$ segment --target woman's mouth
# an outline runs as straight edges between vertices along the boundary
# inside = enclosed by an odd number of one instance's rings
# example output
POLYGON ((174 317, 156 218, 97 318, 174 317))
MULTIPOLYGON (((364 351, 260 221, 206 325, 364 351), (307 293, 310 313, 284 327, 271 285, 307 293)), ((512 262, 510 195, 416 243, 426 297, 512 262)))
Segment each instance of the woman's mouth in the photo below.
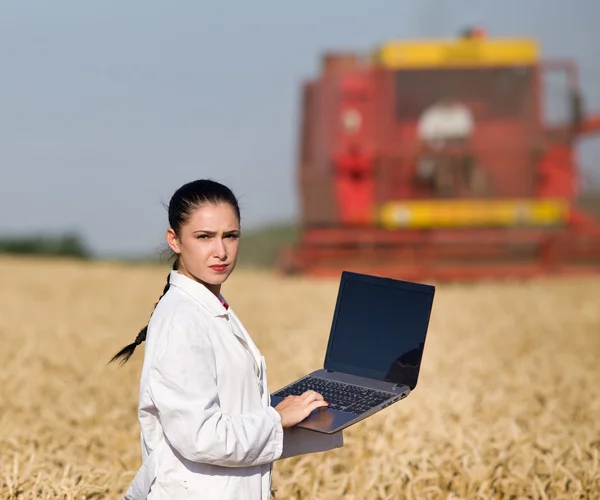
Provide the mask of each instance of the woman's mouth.
POLYGON ((209 267, 216 272, 221 273, 226 271, 228 267, 228 265, 226 264, 222 264, 218 265, 214 265, 210 266, 209 267))

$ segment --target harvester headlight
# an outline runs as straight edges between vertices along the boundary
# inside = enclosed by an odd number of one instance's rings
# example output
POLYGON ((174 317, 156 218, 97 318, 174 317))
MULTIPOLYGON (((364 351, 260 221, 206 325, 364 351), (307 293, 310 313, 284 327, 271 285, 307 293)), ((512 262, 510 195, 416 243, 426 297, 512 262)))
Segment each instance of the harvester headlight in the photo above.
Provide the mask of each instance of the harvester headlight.
POLYGON ((400 226, 406 226, 410 224, 411 218, 411 214, 410 210, 406 207, 398 206, 395 211, 394 216, 396 224, 400 226))

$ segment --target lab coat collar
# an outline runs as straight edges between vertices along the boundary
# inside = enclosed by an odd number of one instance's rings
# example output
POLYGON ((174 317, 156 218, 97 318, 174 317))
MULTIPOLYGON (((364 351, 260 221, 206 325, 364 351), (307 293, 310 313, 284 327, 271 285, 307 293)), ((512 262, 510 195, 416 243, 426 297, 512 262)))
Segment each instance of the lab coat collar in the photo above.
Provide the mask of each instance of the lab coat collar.
MULTIPOLYGON (((205 307, 215 316, 221 316, 228 315, 228 312, 219 298, 212 293, 206 286, 176 271, 171 271, 169 279, 171 286, 174 286, 182 290, 188 294, 194 299, 205 307)), ((221 295, 221 299, 225 300, 221 295)))

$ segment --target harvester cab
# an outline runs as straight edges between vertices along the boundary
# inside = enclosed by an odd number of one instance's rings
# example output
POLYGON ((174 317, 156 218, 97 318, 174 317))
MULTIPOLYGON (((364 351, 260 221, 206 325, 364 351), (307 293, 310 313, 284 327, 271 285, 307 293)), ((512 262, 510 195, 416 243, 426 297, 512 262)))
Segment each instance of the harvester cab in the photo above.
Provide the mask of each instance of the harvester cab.
POLYGON ((490 38, 479 28, 447 40, 399 40, 383 44, 365 58, 353 53, 325 55, 319 76, 303 84, 298 170, 301 209, 300 234, 298 244, 281 252, 280 266, 284 271, 336 276, 344 269, 415 279, 456 279, 600 271, 600 223, 573 208, 573 199, 578 193, 578 170, 573 146, 579 135, 600 130, 600 119, 584 117, 575 66, 569 61, 540 61, 538 42, 529 38, 490 38), (569 115, 553 123, 547 121, 543 84, 546 74, 561 72, 567 84, 569 115))

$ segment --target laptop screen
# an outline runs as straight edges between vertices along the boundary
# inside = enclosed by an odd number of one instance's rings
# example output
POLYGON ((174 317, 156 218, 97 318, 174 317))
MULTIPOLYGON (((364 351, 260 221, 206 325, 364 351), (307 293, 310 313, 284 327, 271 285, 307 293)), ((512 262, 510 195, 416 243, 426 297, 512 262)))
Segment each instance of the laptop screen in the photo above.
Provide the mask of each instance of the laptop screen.
POLYGON ((342 277, 324 368, 406 385, 412 389, 416 386, 435 290, 433 286, 406 282, 345 272, 342 277))

